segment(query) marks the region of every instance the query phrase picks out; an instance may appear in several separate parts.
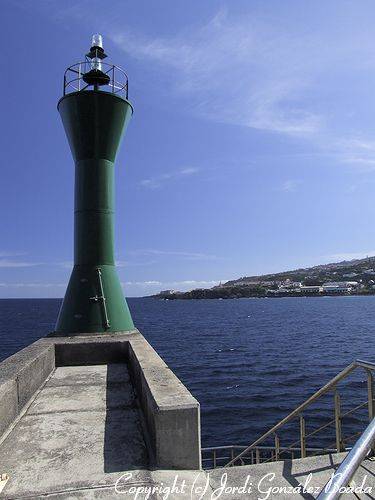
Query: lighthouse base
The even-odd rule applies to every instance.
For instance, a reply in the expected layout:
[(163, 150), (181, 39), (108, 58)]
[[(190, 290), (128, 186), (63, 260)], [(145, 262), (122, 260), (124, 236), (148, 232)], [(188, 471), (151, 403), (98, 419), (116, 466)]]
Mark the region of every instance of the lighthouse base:
[(103, 333), (124, 332), (134, 330), (134, 326), (128, 306), (124, 297), (121, 285), (114, 265), (88, 266), (75, 265), (73, 270), (59, 315), (56, 326), (55, 335), (78, 335), (90, 333)]

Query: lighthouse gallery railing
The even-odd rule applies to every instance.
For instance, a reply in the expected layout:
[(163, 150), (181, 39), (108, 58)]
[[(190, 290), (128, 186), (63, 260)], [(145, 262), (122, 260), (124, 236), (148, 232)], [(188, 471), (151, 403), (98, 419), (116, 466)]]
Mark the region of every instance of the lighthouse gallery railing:
[[(67, 68), (64, 74), (63, 93), (64, 96), (70, 92), (85, 91), (90, 89), (90, 85), (84, 82), (84, 76), (92, 68), (92, 63), (86, 60), (75, 64)], [(123, 69), (118, 66), (106, 63), (101, 61), (100, 63), (104, 74), (108, 75), (109, 79), (107, 84), (100, 88), (104, 90), (107, 88), (109, 92), (120, 95), (126, 99), (128, 99), (129, 86), (127, 75)]]

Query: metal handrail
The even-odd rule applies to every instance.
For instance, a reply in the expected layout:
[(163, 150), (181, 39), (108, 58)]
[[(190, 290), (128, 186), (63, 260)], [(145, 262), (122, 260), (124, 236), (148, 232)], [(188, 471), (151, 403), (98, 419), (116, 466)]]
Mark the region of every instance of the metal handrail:
[[(202, 448), (202, 453), (206, 453), (214, 451), (224, 450), (239, 449), (243, 450), (247, 448), (244, 444), (244, 446), (238, 445), (222, 445), (224, 446), (210, 447)], [(259, 449), (262, 450), (271, 450), (275, 448), (272, 446), (261, 445), (256, 447)], [(293, 447), (286, 447), (280, 446), (280, 450), (297, 450), (301, 449), (297, 447), (291, 448)], [(313, 451), (318, 450), (327, 449), (325, 448), (313, 447), (309, 447), (308, 449)], [(333, 452), (337, 450), (333, 448), (328, 449)]]
[[(260, 437), (249, 446), (245, 448), (242, 452), (225, 465), (225, 467), (231, 466), (244, 455), (253, 448), (270, 436), (276, 433), (280, 428), (293, 419), (298, 416), (311, 404), (324, 394), (331, 390), (332, 388), (336, 387), (337, 383), (347, 376), (356, 369), (360, 367), (371, 371), (375, 370), (375, 363), (367, 362), (369, 361), (355, 360), (334, 377), (326, 384), (300, 405), (287, 416)], [(372, 396), (371, 398), (371, 405), (372, 403)]]
[[(245, 449), (247, 446), (235, 445), (224, 445), (222, 446), (202, 448), (202, 463), (214, 463), (215, 465), (219, 462), (232, 458), (235, 450), (239, 451)], [(306, 452), (313, 452), (317, 454), (321, 454), (325, 452), (331, 453), (335, 453), (337, 449), (331, 448), (306, 447)], [(286, 447), (280, 446), (279, 451), (280, 454), (287, 451), (292, 455), (301, 451), (300, 447)], [(257, 450), (259, 451), (274, 452), (274, 446), (267, 446), (259, 445), (251, 451)], [(270, 458), (259, 457), (260, 462), (264, 463), (269, 462)], [(252, 460), (252, 456), (247, 456), (242, 459), (247, 461)], [(217, 454), (221, 452), (225, 453), (223, 455)]]
[[(307, 440), (307, 438), (317, 434), (321, 431), (335, 423), (335, 418), (327, 423), (314, 430), (308, 434), (305, 434), (304, 438)], [(353, 413), (359, 409), (360, 409), (368, 405), (367, 400), (366, 402), (356, 406), (356, 407), (349, 410), (341, 414), (341, 419), (348, 415)], [(299, 449), (295, 447), (300, 443), (300, 438), (287, 447), (284, 446), (282, 450), (280, 446), (280, 451), (279, 455), (286, 452), (290, 450)], [(336, 443), (334, 443), (327, 448), (318, 448), (318, 452), (323, 450), (327, 450), (327, 452), (332, 452), (332, 447)], [(348, 441), (359, 434), (362, 434), (360, 432), (341, 440), (343, 442)], [(316, 451), (311, 448), (306, 448), (306, 452), (309, 451)], [(314, 456), (318, 454), (319, 453), (314, 453)], [(334, 451), (338, 450), (333, 450)]]
[(325, 486), (317, 498), (319, 500), (337, 500), (343, 493), (342, 488), (347, 487), (350, 481), (366, 456), (371, 450), (375, 442), (375, 417), (362, 434), (352, 449), (345, 458), (333, 476)]

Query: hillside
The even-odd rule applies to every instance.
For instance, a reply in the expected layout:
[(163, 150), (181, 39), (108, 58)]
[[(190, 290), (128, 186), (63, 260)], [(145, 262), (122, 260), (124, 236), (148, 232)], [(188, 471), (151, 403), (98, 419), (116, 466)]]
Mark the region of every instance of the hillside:
[(155, 296), (159, 298), (178, 299), (216, 298), (265, 297), (316, 295), (349, 294), (375, 294), (375, 256), (366, 258), (327, 264), (270, 274), (255, 276), (245, 276), (238, 279), (229, 281), (209, 289), (197, 289), (186, 292), (180, 292), (172, 290), (163, 291)]

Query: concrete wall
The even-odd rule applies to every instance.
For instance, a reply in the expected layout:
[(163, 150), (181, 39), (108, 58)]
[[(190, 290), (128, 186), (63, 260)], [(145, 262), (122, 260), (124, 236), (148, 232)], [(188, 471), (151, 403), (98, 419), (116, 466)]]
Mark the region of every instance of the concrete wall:
[(55, 367), (55, 357), (54, 346), (50, 344), (45, 344), (41, 341), (37, 341), (19, 352), (0, 363), (0, 435), (4, 432), (17, 416), (25, 405), (53, 371)]
[(200, 416), (200, 407), (197, 401), (142, 336), (129, 340), (129, 365), (145, 417), (157, 468), (182, 469), (201, 469)]
[(0, 436), (14, 420), (25, 405), (57, 366), (89, 365), (127, 362), (132, 376), (132, 381), (138, 395), (145, 422), (151, 454), (157, 468), (172, 469), (201, 469), (200, 420), (200, 405), (139, 332), (127, 334), (98, 335), (67, 337), (48, 337), (41, 339), (0, 363)]
[(128, 341), (117, 341), (116, 339), (108, 341), (95, 341), (95, 339), (88, 341), (82, 341), (79, 337), (75, 337), (75, 341), (65, 342), (56, 341), (55, 346), (56, 366), (68, 366), (91, 365), (96, 365), (112, 363), (122, 363), (127, 359), (128, 345)]

